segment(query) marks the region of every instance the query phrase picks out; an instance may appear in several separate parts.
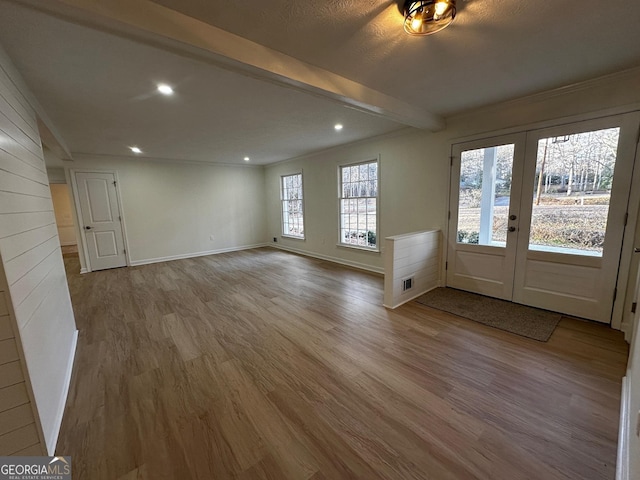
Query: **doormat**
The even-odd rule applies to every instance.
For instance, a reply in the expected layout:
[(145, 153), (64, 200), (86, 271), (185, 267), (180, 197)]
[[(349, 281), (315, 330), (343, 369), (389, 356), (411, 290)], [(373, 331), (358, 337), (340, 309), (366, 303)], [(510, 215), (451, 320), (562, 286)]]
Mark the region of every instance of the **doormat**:
[(417, 298), (416, 302), (430, 307), (448, 312), (483, 324), (543, 342), (547, 342), (562, 317), (561, 314), (472, 293), (450, 288), (441, 288), (433, 290)]

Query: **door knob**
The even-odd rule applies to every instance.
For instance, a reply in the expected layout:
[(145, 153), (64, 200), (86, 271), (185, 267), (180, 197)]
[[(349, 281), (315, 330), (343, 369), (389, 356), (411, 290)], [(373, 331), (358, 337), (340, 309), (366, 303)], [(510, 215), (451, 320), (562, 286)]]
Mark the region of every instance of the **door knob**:
[(508, 232), (514, 232), (516, 231), (516, 227), (512, 226), (511, 226), (509, 227), (508, 228)]
[(93, 228), (90, 226), (85, 226), (85, 228), (84, 226), (85, 230), (90, 230)]

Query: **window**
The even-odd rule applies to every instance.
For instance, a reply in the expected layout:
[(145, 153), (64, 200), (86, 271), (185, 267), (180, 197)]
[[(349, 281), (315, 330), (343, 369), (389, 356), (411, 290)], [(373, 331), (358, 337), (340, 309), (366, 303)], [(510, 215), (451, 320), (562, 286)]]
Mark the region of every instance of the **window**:
[(529, 241), (529, 250), (533, 250), (602, 257), (604, 247), (620, 132), (620, 127), (552, 137), (538, 139), (536, 172)]
[(373, 249), (377, 249), (377, 208), (378, 186), (378, 160), (340, 167), (340, 244)]
[(505, 247), (507, 238), (508, 219), (509, 213), (515, 144), (507, 144), (476, 149), (462, 151), (460, 157), (460, 175), (458, 209), (458, 222), (457, 239), (458, 243), (498, 246)]
[(285, 236), (304, 239), (303, 191), (302, 173), (297, 174), (287, 175), (281, 177), (282, 226), (282, 234)]

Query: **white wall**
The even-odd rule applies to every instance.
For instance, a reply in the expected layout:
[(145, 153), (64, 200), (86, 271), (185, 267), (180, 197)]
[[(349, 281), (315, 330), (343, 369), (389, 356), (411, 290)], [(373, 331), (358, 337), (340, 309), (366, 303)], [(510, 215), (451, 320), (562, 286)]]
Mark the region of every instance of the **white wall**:
[[(51, 168), (47, 167), (47, 174), (50, 184), (67, 184), (64, 168), (60, 167), (56, 168)], [(55, 154), (45, 147), (44, 148), (44, 154), (45, 162), (48, 166), (48, 162), (52, 159), (57, 162), (61, 162), (61, 160), (56, 157)]]
[[(380, 238), (421, 230), (440, 229), (446, 233), (447, 221), (450, 149), (453, 142), (472, 137), (488, 137), (498, 132), (521, 131), (539, 123), (562, 123), (580, 116), (584, 119), (602, 114), (604, 110), (617, 109), (623, 112), (640, 109), (640, 68), (610, 76), (454, 116), (447, 119), (447, 129), (436, 134), (414, 130), (406, 130), (394, 136), (373, 139), (364, 142), (269, 166), (266, 170), (267, 213), (269, 237), (278, 236), (277, 246), (382, 272), (384, 263), (381, 254), (360, 251), (336, 246), (338, 240), (337, 165), (372, 158), (381, 155)], [(280, 237), (279, 176), (296, 172), (304, 171), (305, 229), (307, 238), (304, 242)], [(631, 259), (627, 251), (628, 257), (623, 265), (630, 263)], [(626, 312), (631, 303), (625, 301)], [(632, 295), (634, 285), (627, 292)], [(640, 186), (634, 185), (636, 192)]]
[(640, 413), (640, 339), (637, 338), (640, 333), (638, 325), (636, 320), (633, 347), (630, 352), (629, 369), (625, 381), (626, 381), (629, 394), (628, 401), (629, 422), (624, 431), (627, 435), (628, 471), (627, 479), (633, 479), (640, 478), (640, 439), (636, 430), (638, 424)]
[(37, 411), (33, 404), (31, 386), (28, 382), (27, 370), (18, 331), (6, 282), (5, 274), (0, 260), (0, 455), (41, 455), (45, 453), (43, 437), (36, 421)]
[[(382, 254), (337, 246), (339, 240), (337, 169), (341, 165), (380, 157), (379, 175), (380, 179), (380, 196), (378, 210), (380, 217), (380, 230), (377, 235), (381, 246), (384, 237), (428, 229), (443, 229), (446, 225), (446, 198), (448, 194), (449, 156), (447, 152), (448, 147), (441, 134), (430, 135), (418, 130), (408, 129), (394, 135), (382, 137), (267, 167), (266, 172), (267, 213), (269, 237), (278, 237), (277, 246), (380, 272), (384, 269)], [(305, 241), (281, 237), (281, 226), (279, 176), (303, 171), (304, 191)]]
[(5, 53), (0, 50), (0, 251), (18, 331), (17, 339), (22, 346), (40, 422), (49, 453), (53, 453), (65, 405), (77, 334), (55, 222), (50, 192), (35, 112), (27, 99), (27, 90)]
[(266, 221), (264, 213), (264, 178), (263, 167), (241, 167), (146, 160), (141, 158), (76, 157), (71, 170), (108, 170), (117, 171), (130, 260), (133, 265), (156, 261), (245, 248), (264, 244), (266, 237)]
[[(616, 480), (631, 480), (640, 478), (640, 433), (636, 430), (640, 424), (640, 328), (638, 321), (640, 314), (640, 310), (635, 314), (636, 320), (630, 349), (626, 375), (623, 381), (621, 404), (621, 414), (619, 431), (618, 454), (616, 469), (617, 473)], [(640, 298), (640, 287), (636, 290), (636, 295)]]

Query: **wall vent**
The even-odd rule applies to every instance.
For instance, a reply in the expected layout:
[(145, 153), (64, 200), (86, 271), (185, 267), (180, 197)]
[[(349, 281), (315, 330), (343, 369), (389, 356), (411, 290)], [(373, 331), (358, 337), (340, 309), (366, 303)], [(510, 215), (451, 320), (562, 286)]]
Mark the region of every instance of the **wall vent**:
[(409, 277), (402, 280), (402, 288), (403, 292), (409, 290), (413, 288), (414, 283), (414, 279), (413, 277)]

